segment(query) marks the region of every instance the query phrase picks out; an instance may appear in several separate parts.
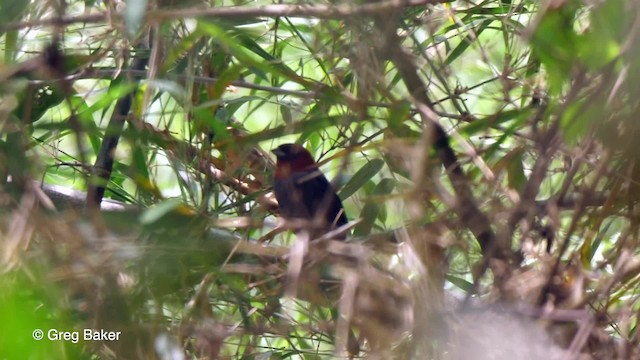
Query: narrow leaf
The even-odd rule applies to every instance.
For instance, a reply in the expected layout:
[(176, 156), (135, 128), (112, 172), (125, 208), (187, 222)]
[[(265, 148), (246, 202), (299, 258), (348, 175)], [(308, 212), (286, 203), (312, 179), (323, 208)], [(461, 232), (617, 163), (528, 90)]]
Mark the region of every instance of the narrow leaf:
[(352, 195), (381, 170), (384, 164), (383, 160), (379, 159), (375, 159), (370, 161), (357, 171), (353, 176), (341, 190), (339, 194), (341, 199), (347, 199)]

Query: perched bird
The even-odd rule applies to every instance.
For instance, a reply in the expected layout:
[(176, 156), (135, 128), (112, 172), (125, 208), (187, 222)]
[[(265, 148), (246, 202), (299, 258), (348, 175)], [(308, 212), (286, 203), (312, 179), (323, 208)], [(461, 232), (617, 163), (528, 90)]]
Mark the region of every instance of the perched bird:
[[(277, 157), (274, 185), (274, 191), (280, 207), (280, 213), (286, 219), (292, 221), (305, 221), (304, 229), (310, 229), (310, 238), (314, 239), (332, 230), (344, 225), (348, 222), (342, 203), (329, 181), (319, 169), (311, 154), (303, 146), (296, 144), (284, 144), (272, 150)], [(335, 239), (345, 239), (347, 234), (341, 233)]]
[[(293, 223), (297, 221), (304, 222), (297, 230), (308, 230), (310, 239), (312, 240), (348, 223), (342, 203), (331, 184), (319, 169), (317, 164), (310, 153), (302, 145), (288, 143), (280, 146), (272, 150), (277, 159), (274, 181), (274, 192), (279, 204), (281, 214), (285, 219)], [(305, 276), (305, 281), (301, 282), (301, 288), (306, 288), (308, 294), (320, 294), (324, 297), (331, 293), (330, 289), (335, 287), (335, 282), (323, 283), (317, 269), (307, 268), (304, 270)], [(360, 345), (351, 327), (349, 328), (346, 346), (350, 359), (359, 355)], [(297, 279), (302, 269), (298, 269), (290, 274), (290, 283), (298, 283)], [(341, 240), (347, 239), (344, 232), (333, 238)], [(333, 312), (334, 321), (338, 322), (338, 313)]]

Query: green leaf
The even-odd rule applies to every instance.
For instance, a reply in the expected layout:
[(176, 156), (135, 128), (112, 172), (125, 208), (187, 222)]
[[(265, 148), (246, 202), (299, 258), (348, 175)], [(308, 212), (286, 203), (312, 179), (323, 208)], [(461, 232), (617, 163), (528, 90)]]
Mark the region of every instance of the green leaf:
[(395, 187), (396, 181), (390, 178), (385, 178), (378, 183), (367, 200), (360, 215), (361, 220), (355, 228), (352, 234), (356, 237), (369, 235), (374, 224), (375, 220), (379, 218), (385, 206), (383, 202), (379, 201), (379, 198), (392, 192)]
[(567, 5), (559, 9), (550, 10), (545, 13), (530, 41), (535, 55), (545, 66), (550, 75), (547, 77), (551, 94), (560, 94), (564, 83), (568, 80), (571, 73), (571, 69), (575, 66), (578, 52), (577, 46), (581, 42), (574, 30), (574, 25), (575, 9), (571, 6)]
[(147, 85), (152, 89), (157, 90), (161, 92), (167, 92), (180, 103), (186, 101), (186, 91), (181, 85), (174, 81), (161, 79), (155, 79), (153, 80), (148, 80)]
[(132, 92), (136, 89), (136, 84), (129, 83), (116, 80), (111, 83), (107, 91), (98, 98), (94, 103), (89, 106), (85, 105), (79, 112), (91, 116), (96, 112), (103, 109), (103, 115), (107, 113), (107, 110), (113, 105), (115, 101)]
[(465, 52), (465, 51), (484, 30), (495, 20), (489, 19), (481, 22), (477, 30), (469, 30), (473, 32), (462, 39), (459, 45), (450, 52), (446, 59), (444, 63), (445, 65), (449, 65)]
[[(460, 134), (469, 136), (488, 129), (494, 127), (501, 125), (509, 121), (514, 120), (524, 120), (530, 115), (531, 111), (530, 109), (515, 109), (513, 110), (502, 111), (496, 114), (475, 120), (465, 126), (460, 130)], [(520, 125), (520, 121), (516, 122)]]
[(150, 181), (150, 174), (148, 170), (146, 159), (146, 154), (140, 146), (133, 146), (132, 149), (132, 165), (137, 177), (140, 176), (146, 181)]
[[(57, 106), (63, 102), (65, 98), (61, 91), (57, 87), (53, 87), (48, 85), (43, 85), (35, 90), (33, 93), (22, 94), (19, 98), (19, 104), (14, 112), (17, 117), (28, 122), (33, 122), (38, 120), (50, 109)], [(28, 119), (23, 119), (24, 116), (28, 116)]]
[(507, 167), (508, 175), (508, 182), (510, 187), (519, 191), (523, 190), (527, 180), (524, 171), (522, 155), (521, 151), (510, 161)]
[(460, 289), (468, 293), (468, 292), (472, 291), (473, 287), (472, 283), (462, 278), (451, 275), (446, 275), (445, 277), (447, 281), (454, 285)]
[[(221, 121), (218, 117), (218, 113), (214, 114), (211, 113), (211, 108), (207, 107), (208, 108), (198, 108), (194, 109), (194, 116), (197, 121), (193, 123), (199, 127), (194, 131), (199, 132), (205, 132), (214, 135), (215, 142), (229, 140), (231, 136), (227, 128), (227, 124)], [(220, 117), (224, 115), (224, 113), (220, 113)]]
[(352, 195), (381, 170), (384, 164), (384, 161), (380, 159), (374, 159), (365, 164), (364, 166), (359, 169), (341, 190), (339, 193), (339, 197), (344, 200), (348, 198)]
[(177, 198), (173, 198), (164, 201), (146, 210), (141, 214), (140, 219), (140, 223), (144, 225), (149, 225), (156, 222), (164, 216), (170, 213), (176, 209), (183, 203), (181, 199)]
[(403, 137), (416, 138), (420, 137), (414, 135), (419, 135), (417, 132), (413, 131), (406, 125), (405, 126), (405, 121), (410, 118), (411, 114), (411, 107), (409, 101), (400, 101), (394, 103), (388, 111), (388, 122), (389, 128), (396, 136)]
[(5, 38), (5, 64), (9, 64), (14, 62), (18, 51), (17, 46), (18, 42), (18, 38), (19, 32), (14, 30), (15, 31), (10, 31), (6, 33)]
[(592, 244), (588, 248), (587, 246), (588, 252), (588, 256), (587, 258), (589, 263), (592, 261), (596, 253), (602, 244), (602, 242), (606, 236), (610, 235), (608, 232), (615, 219), (612, 219), (606, 223), (598, 232)]
[(180, 60), (187, 59), (187, 54), (189, 54), (192, 49), (198, 45), (199, 41), (202, 37), (202, 34), (192, 33), (183, 38), (177, 43), (172, 45), (161, 68), (161, 73), (166, 72), (173, 68), (173, 70), (181, 74), (185, 71), (179, 65), (183, 65)]
[[(0, 0), (0, 24), (4, 24), (20, 20), (25, 14), (27, 9), (30, 2), (29, 0)], [(4, 34), (0, 31), (0, 35)]]
[(248, 69), (259, 78), (265, 81), (269, 81), (267, 74), (271, 74), (272, 76), (281, 75), (289, 80), (300, 84), (307, 88), (314, 84), (299, 76), (289, 67), (279, 61), (274, 61), (274, 58), (253, 41), (237, 29), (228, 27), (224, 27), (222, 23), (214, 23), (202, 20), (198, 22), (196, 31), (202, 35), (211, 37), (217, 43), (237, 59), (244, 67)]
[(523, 190), (527, 180), (524, 170), (523, 163), (524, 148), (518, 147), (509, 152), (502, 158), (498, 161), (494, 167), (494, 170), (497, 174), (506, 168), (509, 187), (518, 191)]
[(225, 108), (228, 113), (229, 119), (234, 115), (239, 108), (247, 103), (247, 102), (259, 100), (265, 100), (258, 96), (248, 95), (250, 96), (244, 96), (235, 99), (225, 100)]
[(621, 37), (625, 22), (625, 13), (626, 2), (618, 0), (611, 0), (602, 3), (591, 12), (589, 31), (581, 34), (578, 46), (580, 59), (592, 70), (597, 70), (606, 65), (619, 56), (621, 51)]

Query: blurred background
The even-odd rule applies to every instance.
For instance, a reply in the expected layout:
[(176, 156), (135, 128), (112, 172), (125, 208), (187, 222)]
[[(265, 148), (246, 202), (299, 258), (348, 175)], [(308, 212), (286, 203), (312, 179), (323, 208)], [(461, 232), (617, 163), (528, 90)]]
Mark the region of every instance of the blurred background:
[[(413, 359), (638, 359), (640, 165), (638, 107), (640, 2), (635, 0), (463, 1), (432, 0), (323, 2), (116, 0), (0, 0), (0, 359), (311, 359), (332, 358)], [(275, 159), (270, 150), (284, 143), (299, 143), (310, 151), (335, 188), (351, 221), (348, 241), (312, 241), (305, 251), (283, 221), (272, 190)], [(119, 340), (83, 340), (83, 329), (121, 333)], [(78, 341), (51, 339), (50, 330), (81, 333)], [(45, 331), (42, 341), (33, 339), (36, 328)]]

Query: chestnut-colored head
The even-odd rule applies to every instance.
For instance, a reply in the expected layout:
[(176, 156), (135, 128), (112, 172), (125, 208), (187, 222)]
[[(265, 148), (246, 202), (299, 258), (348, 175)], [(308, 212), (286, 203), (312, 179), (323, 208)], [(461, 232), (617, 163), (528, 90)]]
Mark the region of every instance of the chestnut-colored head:
[(289, 176), (293, 172), (297, 172), (315, 169), (317, 166), (312, 156), (305, 148), (298, 144), (287, 143), (279, 146), (271, 151), (277, 156), (276, 173), (276, 178), (283, 178)]

